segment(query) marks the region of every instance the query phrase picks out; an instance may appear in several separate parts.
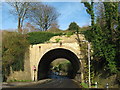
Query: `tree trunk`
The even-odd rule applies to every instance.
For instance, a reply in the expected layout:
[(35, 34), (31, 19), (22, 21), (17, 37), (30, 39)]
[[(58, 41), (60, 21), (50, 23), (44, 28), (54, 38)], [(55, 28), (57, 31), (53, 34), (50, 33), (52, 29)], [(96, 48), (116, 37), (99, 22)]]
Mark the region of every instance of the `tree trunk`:
[(18, 33), (22, 33), (21, 22), (21, 18), (18, 18)]
[(92, 11), (91, 16), (91, 25), (93, 28), (94, 24), (94, 9), (93, 11), (94, 2), (91, 2), (91, 9), (92, 9), (91, 13)]

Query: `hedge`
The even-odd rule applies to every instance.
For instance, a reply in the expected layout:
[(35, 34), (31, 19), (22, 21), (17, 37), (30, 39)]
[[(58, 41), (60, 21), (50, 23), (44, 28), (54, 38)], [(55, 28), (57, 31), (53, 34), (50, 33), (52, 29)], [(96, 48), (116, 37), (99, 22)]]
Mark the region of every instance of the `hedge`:
[(27, 38), (29, 42), (29, 43), (33, 45), (34, 44), (45, 43), (43, 42), (49, 41), (50, 38), (54, 36), (61, 35), (62, 35), (62, 33), (58, 33), (44, 32), (32, 32), (28, 33), (28, 38)]

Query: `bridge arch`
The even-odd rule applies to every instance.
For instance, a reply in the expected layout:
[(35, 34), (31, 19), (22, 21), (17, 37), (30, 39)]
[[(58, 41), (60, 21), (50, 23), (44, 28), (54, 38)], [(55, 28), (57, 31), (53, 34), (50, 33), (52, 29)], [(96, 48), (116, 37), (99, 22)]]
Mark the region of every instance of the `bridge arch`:
[(57, 47), (59, 48), (50, 49), (45, 52), (42, 56), (39, 62), (38, 67), (37, 78), (38, 80), (42, 79), (47, 78), (49, 69), (49, 66), (51, 62), (58, 58), (64, 58), (70, 61), (73, 67), (73, 71), (71, 72), (73, 72), (70, 78), (74, 78), (76, 75), (76, 74), (80, 67), (80, 62), (78, 57), (75, 52), (70, 50), (70, 49), (63, 48)]

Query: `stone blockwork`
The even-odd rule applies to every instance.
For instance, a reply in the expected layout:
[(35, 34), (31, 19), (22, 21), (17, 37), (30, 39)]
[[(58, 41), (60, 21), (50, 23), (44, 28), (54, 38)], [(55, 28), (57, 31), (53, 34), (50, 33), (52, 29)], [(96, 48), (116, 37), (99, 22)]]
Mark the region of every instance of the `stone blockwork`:
[[(81, 58), (80, 54), (81, 56), (80, 48), (76, 40), (76, 35), (74, 35), (70, 37), (69, 38), (64, 36), (61, 37), (61, 36), (51, 38), (50, 40), (53, 41), (57, 38), (61, 38), (62, 40), (61, 42), (63, 43), (46, 43), (42, 44), (30, 45), (29, 50), (29, 54), (27, 53), (24, 55), (26, 56), (25, 60), (25, 64), (24, 66), (25, 70), (23, 71), (19, 71), (11, 72), (11, 74), (8, 78), (8, 80), (15, 80), (13, 79), (20, 80), (34, 80), (34, 76), (36, 81), (37, 80), (37, 76), (38, 68), (39, 63), (44, 54), (50, 51), (51, 50), (59, 48), (66, 49), (72, 52), (80, 59)], [(80, 35), (80, 39), (83, 40), (84, 38), (84, 36), (82, 35)], [(33, 68), (34, 64), (36, 68), (36, 70), (34, 73)]]

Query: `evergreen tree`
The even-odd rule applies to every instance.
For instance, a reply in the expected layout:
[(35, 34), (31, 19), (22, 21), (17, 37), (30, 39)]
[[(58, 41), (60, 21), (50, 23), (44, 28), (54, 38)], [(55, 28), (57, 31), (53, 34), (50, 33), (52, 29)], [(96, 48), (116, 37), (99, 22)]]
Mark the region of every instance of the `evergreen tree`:
[(77, 31), (77, 33), (80, 27), (74, 22), (72, 22), (69, 26), (68, 30)]
[[(119, 38), (120, 34), (118, 33), (120, 33), (119, 26), (119, 20), (118, 7), (118, 3), (110, 2), (103, 2), (104, 8), (103, 6), (104, 12), (102, 15), (104, 15), (104, 25), (102, 26), (100, 25), (98, 21), (96, 21), (96, 23), (92, 26), (91, 30), (87, 30), (85, 33), (85, 35), (90, 42), (91, 40), (92, 47), (94, 52), (93, 54), (94, 60), (92, 64), (94, 65), (91, 65), (95, 67), (93, 68), (98, 70), (95, 71), (99, 72), (99, 70), (103, 70), (104, 71), (109, 72), (109, 74), (117, 73), (118, 70), (120, 70), (120, 65), (118, 64), (120, 64), (118, 56), (119, 56), (120, 51), (119, 49), (120, 45), (119, 40), (120, 40)], [(91, 13), (88, 11), (91, 11), (90, 5), (91, 6), (89, 3), (85, 3), (85, 6), (88, 7), (87, 12), (91, 15), (91, 19), (93, 19)], [(103, 18), (99, 18), (102, 19), (103, 19)]]
[(87, 13), (91, 16), (91, 26), (95, 25), (94, 24), (94, 9), (93, 11), (94, 2), (91, 2), (91, 4), (88, 2), (83, 2), (85, 6), (87, 9), (86, 8)]

